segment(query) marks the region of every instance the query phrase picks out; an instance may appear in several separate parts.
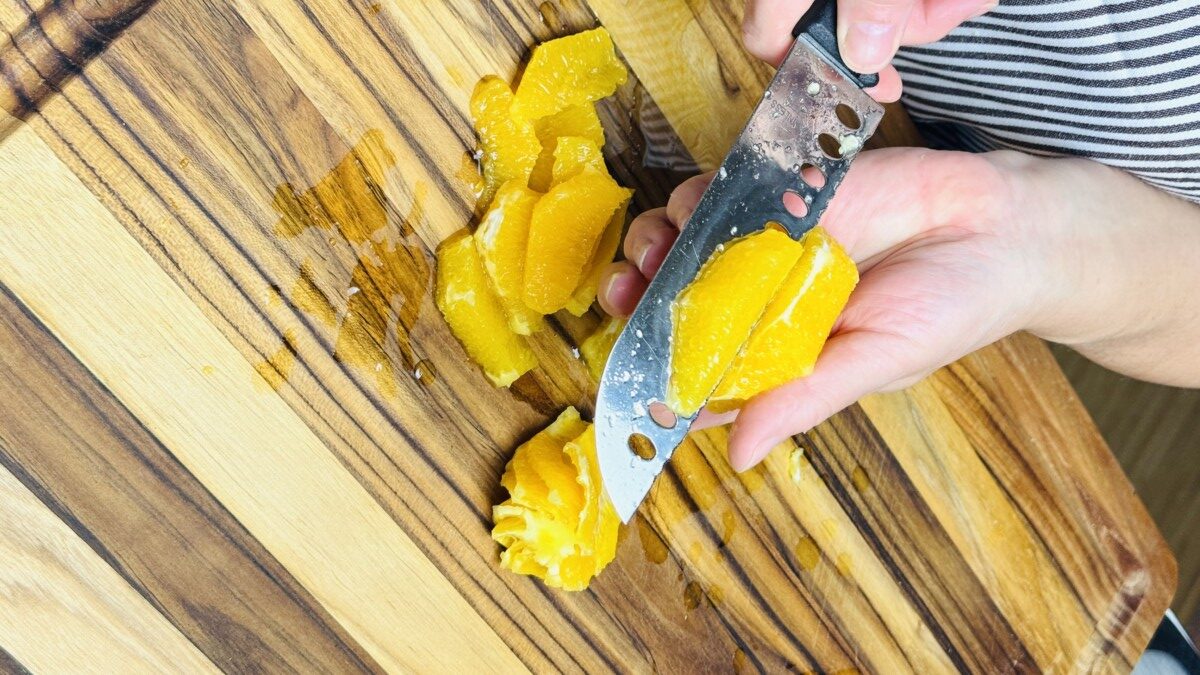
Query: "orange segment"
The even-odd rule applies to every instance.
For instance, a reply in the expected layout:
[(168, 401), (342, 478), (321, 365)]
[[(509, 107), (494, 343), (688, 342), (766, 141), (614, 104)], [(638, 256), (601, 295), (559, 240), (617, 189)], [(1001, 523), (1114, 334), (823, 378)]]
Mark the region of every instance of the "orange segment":
[(608, 263), (612, 262), (620, 245), (624, 231), (628, 202), (617, 209), (606, 228), (584, 273), (583, 279), (577, 287), (565, 307), (572, 315), (581, 316), (589, 310), (596, 297), (601, 276)]
[(628, 201), (632, 191), (619, 186), (606, 173), (586, 167), (582, 172), (554, 187), (538, 201), (533, 210), (526, 257), (524, 299), (527, 306), (543, 314), (552, 313), (564, 307), (579, 284), (596, 248), (598, 240), (617, 209)]
[(804, 251), (763, 314), (741, 352), (709, 401), (709, 405), (715, 412), (735, 409), (755, 395), (791, 380), (810, 374), (836, 320), (858, 281), (857, 268), (841, 246), (818, 226), (806, 234), (800, 241)]
[(518, 448), (505, 471), (502, 484), (510, 492), (510, 498), (494, 507), (492, 538), (505, 548), (500, 557), (502, 566), (515, 572), (540, 577), (547, 585), (568, 590), (582, 590), (614, 558), (620, 522), (601, 485), (592, 426), (581, 421), (575, 408), (567, 408), (555, 422)]
[(542, 146), (542, 150), (530, 176), (529, 184), (533, 189), (544, 192), (549, 189), (554, 161), (554, 152), (559, 138), (569, 136), (585, 138), (592, 141), (597, 147), (603, 147), (605, 139), (603, 129), (592, 103), (569, 107), (556, 114), (536, 120), (534, 124), (535, 132)]
[(523, 339), (509, 330), (507, 319), (499, 300), (492, 290), (472, 236), (465, 234), (448, 239), (437, 251), (437, 285), (436, 302), (452, 331), (462, 344), (471, 358), (480, 365), (488, 378), (498, 386), (507, 386), (523, 374), (537, 365), (535, 356)]
[(673, 331), (671, 369), (666, 404), (679, 415), (690, 416), (698, 411), (727, 370), (771, 299), (801, 254), (802, 246), (780, 231), (766, 229), (729, 243), (714, 253), (702, 267), (695, 280), (681, 292), (673, 305)]
[(607, 317), (593, 333), (580, 344), (579, 350), (594, 379), (600, 380), (609, 354), (626, 323), (624, 319), (613, 317)]
[(505, 311), (509, 328), (518, 335), (530, 335), (543, 325), (542, 316), (524, 305), (523, 296), (525, 258), (531, 217), (534, 206), (541, 195), (526, 187), (520, 181), (509, 181), (500, 187), (473, 237), (492, 285)]
[(552, 169), (551, 188), (560, 184), (578, 175), (588, 168), (601, 172), (608, 173), (604, 158), (599, 146), (589, 139), (578, 137), (569, 136), (557, 139), (554, 155), (555, 160)]
[(513, 95), (509, 85), (496, 76), (486, 76), (477, 83), (471, 99), (470, 107), (482, 154), (480, 160), (483, 176), (482, 192), (478, 197), (481, 204), (489, 204), (498, 187), (511, 179), (526, 185), (542, 148), (531, 121), (515, 118), (511, 113)]
[(602, 27), (549, 41), (536, 47), (518, 86), (513, 105), (513, 114), (531, 120), (555, 114), (569, 107), (593, 102), (610, 95), (627, 79), (626, 69), (617, 56), (609, 33)]

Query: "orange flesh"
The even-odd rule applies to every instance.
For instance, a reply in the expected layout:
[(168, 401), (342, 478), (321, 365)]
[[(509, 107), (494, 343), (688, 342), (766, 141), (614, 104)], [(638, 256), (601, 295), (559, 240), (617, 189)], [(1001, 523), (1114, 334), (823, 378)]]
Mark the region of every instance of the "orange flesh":
[(525, 257), (532, 211), (540, 195), (518, 181), (510, 181), (501, 186), (475, 234), (474, 239), (491, 283), (505, 311), (509, 328), (519, 335), (530, 335), (543, 325), (542, 315), (525, 306), (523, 299)]
[(547, 42), (536, 48), (517, 88), (513, 109), (515, 115), (532, 120), (555, 114), (573, 106), (588, 104), (611, 95), (627, 78), (626, 68), (617, 57), (610, 35), (601, 27)]
[(608, 357), (615, 343), (626, 323), (624, 319), (613, 317), (607, 317), (597, 328), (593, 333), (580, 344), (579, 350), (594, 379), (600, 380)]

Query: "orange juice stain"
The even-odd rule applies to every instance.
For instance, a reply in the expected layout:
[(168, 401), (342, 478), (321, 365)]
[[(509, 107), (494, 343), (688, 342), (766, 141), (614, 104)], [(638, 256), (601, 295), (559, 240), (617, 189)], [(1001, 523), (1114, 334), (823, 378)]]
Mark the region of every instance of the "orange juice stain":
[(698, 608), (704, 600), (704, 593), (700, 584), (696, 581), (691, 581), (685, 586), (684, 593), (684, 603), (685, 609), (689, 612)]
[(185, 156), (180, 158), (178, 165), (180, 169), (187, 169), (191, 161), (188, 157)]
[(406, 370), (413, 372), (419, 360), (410, 345), (409, 334), (418, 318), (430, 278), (429, 263), (422, 249), (401, 244), (373, 243), (371, 247), (372, 256), (362, 256), (351, 274), (351, 287), (360, 289), (349, 297), (345, 316), (339, 329), (335, 344), (334, 354), (338, 361), (372, 371), (379, 389), (386, 397), (394, 397), (399, 392), (396, 369), (388, 352), (396, 351)]
[(382, 3), (371, 3), (368, 7), (368, 12), (372, 15), (377, 15), (382, 9)]
[(275, 226), (275, 233), (287, 237), (294, 237), (309, 229), (336, 230), (352, 243), (361, 243), (370, 239), (372, 234), (387, 224), (386, 200), (383, 190), (385, 171), (396, 164), (396, 157), (385, 145), (382, 132), (376, 128), (366, 132), (333, 169), (310, 188), (299, 192), (288, 182), (276, 188), (272, 208), (281, 215)]
[(464, 184), (470, 187), (472, 195), (477, 199), (482, 194), (483, 182), (477, 159), (475, 154), (469, 151), (465, 151), (462, 155), (459, 168), (454, 174), (456, 178)]
[(871, 486), (870, 480), (864, 469), (860, 466), (855, 466), (852, 473), (851, 480), (854, 487), (860, 493), (866, 492)]
[(335, 326), (337, 319), (337, 312), (327, 297), (317, 286), (314, 280), (312, 266), (308, 261), (301, 265), (299, 275), (291, 290), (292, 301), (298, 309), (312, 316), (327, 326)]
[(727, 510), (722, 515), (722, 533), (721, 538), (723, 546), (728, 545), (736, 529), (737, 523), (736, 516), (732, 510)]
[(641, 542), (645, 559), (650, 562), (656, 564), (662, 564), (668, 559), (669, 551), (665, 543), (659, 535), (652, 528), (645, 519), (639, 517), (637, 520), (639, 538)]
[[(289, 375), (295, 361), (295, 332), (290, 329), (283, 334), (284, 344), (265, 360), (254, 365), (256, 371), (271, 389), (278, 391)], [(255, 380), (257, 386), (259, 381)]]
[(839, 553), (836, 557), (835, 562), (835, 566), (840, 575), (846, 578), (853, 578), (853, 566), (850, 557), (847, 553)]
[(794, 548), (794, 552), (797, 560), (802, 570), (807, 571), (813, 570), (819, 562), (821, 556), (819, 548), (812, 538), (807, 536), (803, 536), (798, 541)]
[(435, 366), (429, 359), (421, 359), (414, 367), (412, 373), (415, 380), (424, 385), (429, 385), (435, 383), (437, 376), (437, 371)]
[(733, 672), (737, 675), (751, 672), (753, 669), (745, 652), (742, 649), (738, 648), (734, 650), (733, 661)]
[(719, 586), (713, 585), (708, 588), (708, 596), (710, 601), (714, 606), (718, 606), (722, 604), (724, 600), (724, 590)]
[(461, 68), (449, 64), (445, 69), (448, 76), (454, 84), (460, 88), (465, 88), (467, 82), (466, 77)]
[(215, 372), (215, 368), (211, 365), (206, 364), (202, 366), (201, 371), (203, 375), (208, 376), (212, 376)]
[(740, 479), (748, 492), (755, 493), (765, 485), (765, 480), (763, 476), (763, 466), (761, 463), (754, 467), (738, 474), (739, 479)]

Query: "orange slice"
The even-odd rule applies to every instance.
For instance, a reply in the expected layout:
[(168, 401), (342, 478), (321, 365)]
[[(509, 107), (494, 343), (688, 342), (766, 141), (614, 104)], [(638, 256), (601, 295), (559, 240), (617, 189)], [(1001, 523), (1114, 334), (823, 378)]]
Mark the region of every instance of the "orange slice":
[(580, 344), (579, 350), (593, 378), (600, 381), (608, 357), (615, 343), (626, 323), (624, 319), (613, 317), (607, 317), (597, 328), (593, 333)]
[(600, 279), (607, 264), (612, 262), (620, 245), (624, 231), (628, 202), (625, 202), (614, 214), (598, 243), (592, 259), (585, 270), (583, 279), (577, 287), (565, 307), (572, 315), (581, 316), (587, 312), (596, 298)]
[(603, 147), (605, 140), (603, 129), (592, 103), (569, 107), (556, 114), (536, 120), (534, 124), (535, 132), (542, 146), (542, 150), (530, 176), (529, 184), (533, 189), (544, 192), (549, 189), (554, 161), (554, 153), (559, 138), (568, 136), (586, 138), (599, 147)]
[(506, 387), (523, 374), (537, 365), (536, 357), (523, 339), (511, 331), (501, 303), (492, 290), (483, 264), (471, 235), (466, 234), (450, 238), (439, 247), (438, 252), (436, 302), (452, 331), (462, 344), (471, 358), (480, 365), (487, 377), (498, 386)]
[(617, 210), (629, 200), (632, 191), (619, 186), (606, 173), (586, 167), (581, 173), (555, 186), (538, 201), (533, 210), (526, 257), (524, 299), (527, 306), (543, 314), (553, 313), (565, 306), (578, 286), (596, 249), (599, 238)]
[(541, 315), (527, 307), (523, 300), (525, 258), (532, 210), (541, 195), (515, 180), (503, 184), (497, 192), (473, 237), (492, 285), (505, 311), (509, 328), (518, 335), (530, 335), (544, 324)]
[(730, 242), (713, 254), (700, 270), (695, 280), (678, 295), (673, 306), (673, 331), (671, 367), (666, 404), (679, 415), (690, 416), (696, 413), (720, 381), (775, 293), (801, 254), (803, 247), (784, 233), (774, 229), (766, 229)]
[(550, 186), (552, 188), (578, 175), (588, 168), (608, 174), (601, 148), (591, 140), (581, 137), (568, 136), (557, 139), (554, 155), (554, 163), (552, 167), (552, 178)]
[(822, 348), (858, 280), (857, 268), (841, 246), (818, 226), (807, 233), (800, 241), (803, 252), (761, 317), (742, 350), (707, 405), (717, 412), (737, 408), (754, 395), (811, 373)]
[(627, 78), (626, 69), (617, 56), (609, 33), (602, 27), (549, 41), (536, 47), (519, 84), (513, 104), (513, 115), (532, 120), (555, 114), (567, 108), (593, 102), (611, 95)]
[(615, 556), (619, 520), (601, 485), (592, 426), (581, 421), (575, 408), (568, 408), (550, 425), (518, 448), (500, 481), (510, 494), (509, 499), (493, 507), (492, 538), (505, 548), (500, 557), (502, 566), (515, 572), (540, 577), (547, 585), (568, 590), (582, 590)]
[(496, 190), (505, 182), (515, 180), (526, 185), (542, 149), (532, 122), (514, 117), (510, 112), (514, 97), (508, 84), (496, 76), (486, 76), (477, 83), (471, 98), (470, 108), (481, 151), (480, 163), (482, 168), (483, 180), (479, 202), (484, 205), (489, 204)]

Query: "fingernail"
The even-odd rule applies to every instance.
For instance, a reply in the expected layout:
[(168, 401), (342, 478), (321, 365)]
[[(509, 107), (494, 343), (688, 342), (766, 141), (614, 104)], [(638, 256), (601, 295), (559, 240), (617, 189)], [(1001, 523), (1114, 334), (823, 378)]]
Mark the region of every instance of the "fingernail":
[(849, 66), (856, 71), (866, 73), (877, 73), (886, 66), (896, 47), (898, 32), (896, 24), (861, 20), (850, 23), (842, 42), (842, 56)]
[(642, 239), (634, 243), (634, 263), (638, 269), (644, 271), (644, 263), (647, 256), (650, 251), (652, 242), (646, 239)]

